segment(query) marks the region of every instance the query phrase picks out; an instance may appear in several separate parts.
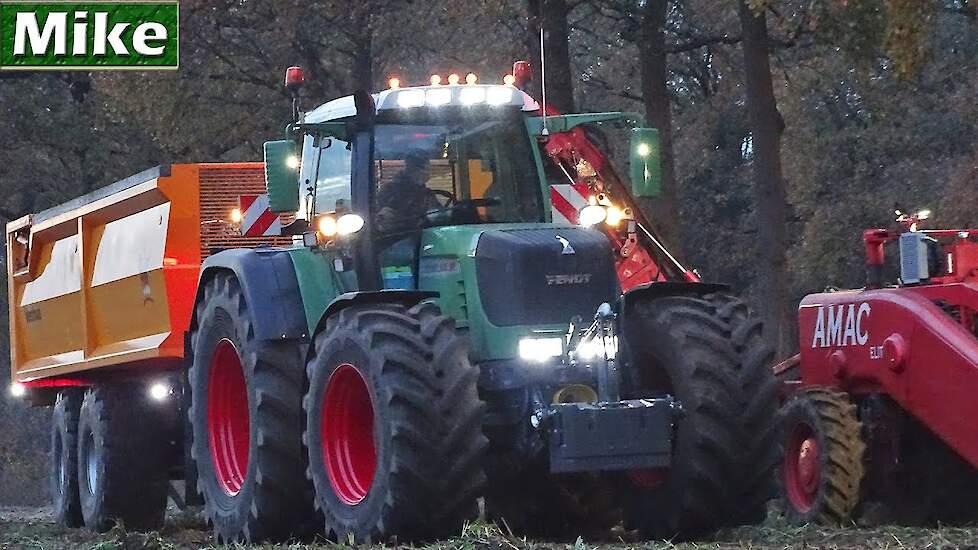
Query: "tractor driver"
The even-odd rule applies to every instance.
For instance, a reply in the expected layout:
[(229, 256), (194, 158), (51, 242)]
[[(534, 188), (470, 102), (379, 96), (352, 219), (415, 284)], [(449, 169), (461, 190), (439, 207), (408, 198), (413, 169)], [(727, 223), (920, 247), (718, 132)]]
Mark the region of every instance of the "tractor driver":
[(440, 206), (431, 190), (425, 186), (430, 176), (430, 161), (422, 151), (415, 150), (406, 154), (404, 169), (385, 185), (380, 186), (375, 199), (375, 209), (377, 213), (375, 219), (377, 230), (380, 235), (411, 231), (420, 227), (424, 214)]

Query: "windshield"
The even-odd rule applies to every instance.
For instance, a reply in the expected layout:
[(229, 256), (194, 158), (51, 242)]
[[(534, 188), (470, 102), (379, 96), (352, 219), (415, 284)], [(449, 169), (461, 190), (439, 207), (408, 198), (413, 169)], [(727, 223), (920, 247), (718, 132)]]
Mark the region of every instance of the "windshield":
[(374, 214), (381, 232), (389, 232), (421, 226), (487, 223), (542, 222), (540, 188), (528, 136), (520, 118), (506, 120), (483, 120), (468, 124), (386, 124), (377, 126), (375, 136), (375, 195)]

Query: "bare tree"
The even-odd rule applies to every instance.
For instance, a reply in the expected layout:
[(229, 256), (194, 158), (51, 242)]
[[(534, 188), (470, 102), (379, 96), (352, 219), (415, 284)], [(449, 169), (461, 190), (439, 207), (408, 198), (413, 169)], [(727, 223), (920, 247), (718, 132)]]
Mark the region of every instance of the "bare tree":
[(755, 207), (759, 250), (762, 263), (758, 270), (758, 287), (766, 293), (760, 303), (765, 314), (767, 330), (770, 338), (782, 355), (789, 352), (793, 338), (786, 250), (787, 246), (786, 193), (781, 161), (781, 138), (784, 128), (784, 122), (779, 112), (773, 86), (769, 54), (770, 45), (765, 12), (752, 9), (747, 0), (738, 0), (741, 26), (748, 115), (751, 134), (750, 140), (753, 163)]

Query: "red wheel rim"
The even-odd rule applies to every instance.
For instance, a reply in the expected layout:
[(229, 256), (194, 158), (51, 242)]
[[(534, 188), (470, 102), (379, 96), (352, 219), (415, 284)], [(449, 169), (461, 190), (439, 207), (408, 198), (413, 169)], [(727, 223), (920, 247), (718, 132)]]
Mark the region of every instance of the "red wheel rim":
[(322, 403), (321, 436), (323, 458), (332, 488), (339, 499), (347, 505), (356, 505), (366, 497), (372, 485), (376, 469), (376, 451), (373, 437), (374, 421), (372, 402), (366, 383), (359, 371), (350, 364), (342, 364), (330, 376)]
[(212, 461), (219, 484), (227, 495), (234, 496), (241, 491), (248, 468), (250, 439), (250, 425), (247, 389), (244, 374), (237, 349), (231, 341), (225, 338), (218, 343), (211, 360), (208, 384), (208, 428)]
[(802, 513), (806, 513), (812, 509), (820, 483), (821, 474), (820, 449), (813, 429), (807, 423), (794, 426), (785, 449), (784, 464), (784, 484), (789, 502), (795, 509)]

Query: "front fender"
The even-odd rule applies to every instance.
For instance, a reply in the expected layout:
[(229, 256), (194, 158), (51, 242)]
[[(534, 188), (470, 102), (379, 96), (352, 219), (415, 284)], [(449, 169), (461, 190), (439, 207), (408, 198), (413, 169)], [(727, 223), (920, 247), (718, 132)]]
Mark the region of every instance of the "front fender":
[[(308, 338), (308, 331), (302, 299), (292, 260), (286, 250), (272, 248), (232, 249), (222, 251), (207, 258), (202, 265), (195, 303), (199, 303), (203, 298), (203, 289), (209, 280), (219, 271), (231, 271), (237, 279), (247, 302), (254, 314), (252, 321), (256, 338), (263, 340), (300, 340)], [(196, 313), (192, 322), (196, 326)]]
[(314, 334), (318, 334), (325, 326), (327, 319), (341, 310), (354, 305), (376, 303), (393, 303), (408, 306), (413, 306), (426, 299), (439, 297), (439, 292), (414, 290), (390, 289), (391, 290), (349, 292), (340, 295), (330, 302), (318, 322)]
[(655, 282), (637, 286), (625, 292), (620, 299), (619, 311), (623, 313), (627, 311), (634, 302), (639, 299), (653, 299), (673, 295), (695, 295), (699, 296), (719, 292), (725, 292), (731, 290), (728, 285), (716, 283), (684, 282), (670, 282)]

